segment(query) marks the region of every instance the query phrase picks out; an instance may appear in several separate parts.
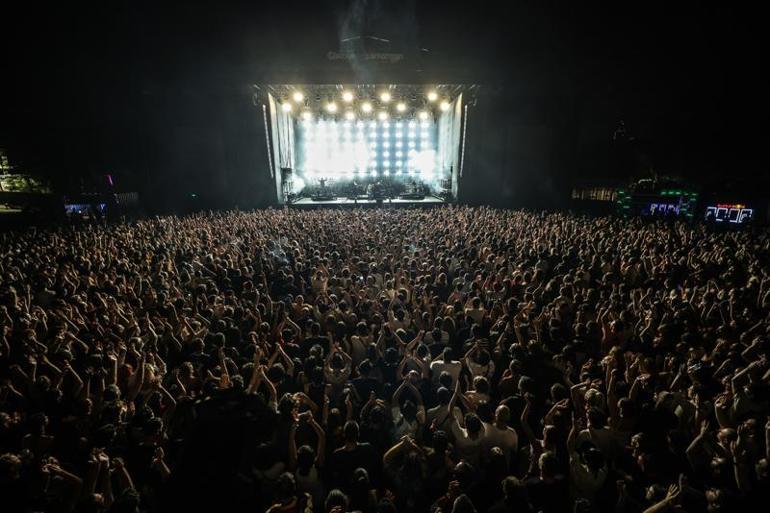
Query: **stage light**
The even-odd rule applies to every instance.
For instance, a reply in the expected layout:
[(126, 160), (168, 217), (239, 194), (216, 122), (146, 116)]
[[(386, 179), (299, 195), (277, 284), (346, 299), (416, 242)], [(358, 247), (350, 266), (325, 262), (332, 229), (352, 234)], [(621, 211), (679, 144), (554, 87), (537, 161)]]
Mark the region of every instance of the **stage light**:
[(308, 111), (306, 111), (302, 113), (302, 118), (306, 121), (310, 121), (312, 118), (312, 114)]
[(378, 113), (378, 119), (382, 121), (386, 120), (388, 117), (388, 113), (384, 111), (382, 111)]
[(410, 121), (408, 124), (408, 126), (410, 129), (415, 127), (416, 125), (417, 124), (413, 121)]
[(372, 111), (372, 107), (371, 103), (367, 102), (364, 102), (361, 106), (362, 111), (365, 113), (369, 113)]
[(427, 95), (427, 99), (431, 102), (435, 102), (438, 98), (438, 94), (434, 91), (430, 91)]
[(345, 118), (348, 120), (353, 120), (355, 119), (355, 115), (354, 112), (350, 111), (349, 111), (345, 113)]
[(396, 151), (395, 156), (398, 158), (402, 158), (403, 156), (403, 152), (399, 150), (400, 151)]
[(284, 102), (281, 107), (284, 112), (291, 112), (292, 108), (292, 106), (290, 103), (286, 102)]
[(354, 96), (352, 92), (348, 91), (344, 91), (342, 95), (343, 101), (347, 102), (348, 103), (352, 102), (354, 100)]
[(402, 102), (401, 102), (397, 104), (397, 108), (396, 106), (398, 112), (402, 112), (402, 113), (406, 111), (406, 104)]
[(293, 100), (298, 103), (302, 102), (304, 100), (304, 96), (301, 92), (297, 91), (298, 92), (294, 92), (293, 96)]
[(386, 177), (390, 175), (390, 172), (387, 170), (385, 170), (383, 174), (385, 175), (383, 176), (387, 176)]
[(443, 111), (448, 111), (450, 107), (450, 103), (447, 101), (445, 100), (440, 103), (440, 109)]
[(385, 91), (380, 96), (381, 101), (385, 103), (389, 102), (391, 100), (391, 96), (389, 92)]
[(420, 111), (418, 115), (419, 119), (422, 120), (427, 120), (429, 115), (428, 114), (426, 111)]
[(329, 102), (326, 106), (326, 110), (331, 113), (335, 113), (337, 111), (337, 107), (336, 103), (332, 102)]

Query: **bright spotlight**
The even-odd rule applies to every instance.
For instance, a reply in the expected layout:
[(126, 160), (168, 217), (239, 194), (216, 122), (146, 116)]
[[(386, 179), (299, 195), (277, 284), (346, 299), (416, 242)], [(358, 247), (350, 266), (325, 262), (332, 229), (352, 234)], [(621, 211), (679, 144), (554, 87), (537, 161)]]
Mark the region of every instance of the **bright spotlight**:
[(294, 92), (293, 96), (293, 100), (298, 103), (303, 101), (304, 97), (304, 96), (301, 92), (297, 91), (298, 92)]
[(349, 91), (344, 91), (342, 95), (343, 101), (349, 103), (353, 101), (354, 97), (353, 93)]
[(389, 92), (385, 91), (380, 96), (381, 101), (385, 103), (389, 102), (391, 100), (391, 96)]
[(355, 114), (351, 111), (349, 111), (345, 113), (345, 118), (348, 120), (354, 120), (355, 118)]
[(438, 94), (434, 91), (430, 91), (429, 93), (428, 91), (427, 97), (429, 101), (434, 102), (438, 99)]
[(406, 104), (402, 102), (401, 102), (397, 104), (397, 108), (396, 106), (398, 112), (405, 112), (406, 110)]
[(308, 111), (304, 111), (302, 114), (302, 116), (303, 120), (308, 121), (310, 121), (312, 118), (312, 114)]
[(365, 113), (369, 113), (372, 111), (372, 107), (371, 103), (367, 102), (364, 102), (361, 106), (362, 111)]
[(418, 115), (419, 119), (422, 120), (427, 120), (428, 118), (428, 113), (425, 111), (420, 111)]
[(337, 111), (337, 107), (336, 103), (332, 102), (329, 102), (326, 106), (326, 110), (331, 113), (333, 113)]
[(284, 112), (291, 112), (292, 108), (292, 106), (290, 103), (286, 102), (284, 103), (283, 103), (281, 107)]
[(378, 113), (378, 119), (382, 121), (386, 120), (388, 117), (388, 113), (384, 111), (382, 111)]
[(450, 103), (447, 101), (445, 100), (440, 103), (440, 109), (443, 111), (448, 111), (450, 107)]

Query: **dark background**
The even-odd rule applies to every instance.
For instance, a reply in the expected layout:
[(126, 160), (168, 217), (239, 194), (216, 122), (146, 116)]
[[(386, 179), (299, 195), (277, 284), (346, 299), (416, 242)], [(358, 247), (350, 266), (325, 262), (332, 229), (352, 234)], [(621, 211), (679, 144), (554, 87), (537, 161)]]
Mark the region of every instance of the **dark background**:
[[(0, 144), (23, 170), (47, 177), (62, 192), (93, 188), (110, 172), (121, 190), (138, 190), (156, 212), (188, 207), (192, 193), (202, 207), (259, 206), (273, 201), (274, 189), (269, 183), (261, 111), (251, 105), (251, 84), (261, 82), (303, 82), (480, 83), (484, 88), (470, 114), (462, 197), (467, 202), (515, 206), (561, 206), (573, 184), (621, 183), (650, 174), (650, 169), (700, 187), (762, 190), (768, 180), (764, 133), (766, 99), (763, 15), (733, 6), (689, 2), (639, 3), (474, 1), (444, 2), (393, 0), (175, 3), (107, 1), (93, 6), (28, 2), (4, 13), (0, 25), (3, 53), (0, 63)], [(326, 59), (327, 51), (338, 51), (340, 37), (371, 35), (392, 40), (391, 51), (405, 54), (403, 63), (356, 67)], [(612, 143), (613, 131), (622, 118), (633, 142)]]

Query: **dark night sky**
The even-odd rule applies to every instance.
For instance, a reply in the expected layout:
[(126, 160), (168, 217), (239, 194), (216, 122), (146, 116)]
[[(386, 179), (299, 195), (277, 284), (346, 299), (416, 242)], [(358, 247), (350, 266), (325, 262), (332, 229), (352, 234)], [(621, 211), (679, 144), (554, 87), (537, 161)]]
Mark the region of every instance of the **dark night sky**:
[[(546, 131), (540, 153), (525, 163), (535, 169), (548, 160), (550, 180), (589, 175), (607, 176), (609, 144), (616, 120), (625, 119), (629, 132), (637, 137), (636, 158), (661, 170), (689, 178), (750, 177), (767, 173), (759, 122), (765, 109), (760, 15), (727, 5), (707, 6), (690, 1), (609, 6), (591, 2), (526, 2), (506, 1), (426, 2), (414, 0), (324, 1), (311, 2), (221, 2), (173, 4), (169, 2), (108, 2), (86, 7), (72, 2), (47, 5), (34, 2), (2, 18), (3, 55), (0, 64), (0, 142), (23, 167), (50, 176), (63, 187), (76, 187), (81, 178), (113, 172), (129, 187), (143, 190), (183, 181), (185, 191), (223, 182), (221, 195), (242, 179), (259, 188), (261, 184), (247, 175), (261, 172), (264, 165), (258, 146), (263, 144), (248, 104), (248, 84), (289, 76), (305, 78), (309, 83), (329, 75), (325, 52), (336, 50), (340, 34), (361, 31), (390, 39), (407, 54), (421, 47), (430, 50), (419, 74), (413, 61), (377, 75), (392, 81), (481, 81), (507, 117), (500, 130), (513, 134)], [(500, 139), (475, 147), (480, 154), (496, 155), (506, 143)], [(500, 155), (500, 162), (516, 161), (516, 156)], [(358, 8), (366, 17), (350, 19)]]

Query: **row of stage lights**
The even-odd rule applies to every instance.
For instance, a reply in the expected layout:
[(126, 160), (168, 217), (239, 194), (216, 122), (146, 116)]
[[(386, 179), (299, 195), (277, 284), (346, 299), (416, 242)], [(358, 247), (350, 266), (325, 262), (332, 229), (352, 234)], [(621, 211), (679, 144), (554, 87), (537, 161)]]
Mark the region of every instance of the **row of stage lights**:
[[(374, 107), (370, 101), (363, 101), (360, 106), (361, 112), (365, 115), (372, 114)], [(333, 99), (325, 104), (324, 108), (330, 114), (334, 114), (338, 112), (338, 105)], [(350, 91), (343, 91), (342, 96), (343, 103), (350, 104), (355, 100), (355, 95)], [(383, 104), (387, 104), (392, 100), (392, 96), (388, 91), (384, 91), (379, 96), (380, 100)], [(304, 93), (297, 91), (291, 96), (295, 103), (300, 104), (304, 101)], [(287, 113), (292, 112), (294, 107), (290, 101), (284, 100), (281, 105), (282, 110)], [(451, 104), (448, 99), (442, 99), (439, 104), (440, 111), (447, 111), (451, 108)], [(439, 94), (434, 91), (427, 92), (427, 98), (429, 102), (434, 103), (439, 100)], [(403, 101), (399, 101), (396, 105), (396, 112), (403, 113), (407, 111), (407, 104)], [(389, 119), (389, 111), (383, 110), (377, 113), (377, 118), (382, 121)], [(418, 118), (423, 121), (429, 119), (429, 112), (422, 110), (417, 113)], [(345, 113), (345, 119), (352, 120), (356, 118), (356, 114), (354, 110), (347, 110)], [(303, 119), (308, 120), (312, 118), (312, 113), (306, 109), (301, 115)]]

